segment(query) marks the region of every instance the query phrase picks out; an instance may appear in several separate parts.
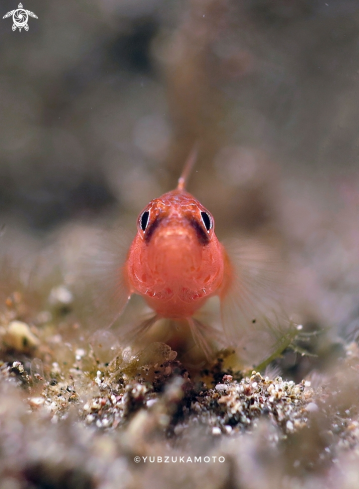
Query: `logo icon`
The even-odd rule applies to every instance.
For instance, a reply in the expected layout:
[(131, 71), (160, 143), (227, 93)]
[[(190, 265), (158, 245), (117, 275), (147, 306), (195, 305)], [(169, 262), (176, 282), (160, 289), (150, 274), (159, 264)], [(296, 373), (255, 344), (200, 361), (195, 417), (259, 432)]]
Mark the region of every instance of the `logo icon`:
[(38, 19), (38, 18), (33, 12), (24, 9), (22, 4), (20, 3), (19, 2), (18, 8), (9, 12), (3, 16), (3, 19), (7, 18), (11, 16), (12, 16), (13, 20), (12, 30), (15, 31), (17, 27), (18, 28), (20, 32), (24, 27), (25, 31), (29, 31), (28, 20), (29, 16)]

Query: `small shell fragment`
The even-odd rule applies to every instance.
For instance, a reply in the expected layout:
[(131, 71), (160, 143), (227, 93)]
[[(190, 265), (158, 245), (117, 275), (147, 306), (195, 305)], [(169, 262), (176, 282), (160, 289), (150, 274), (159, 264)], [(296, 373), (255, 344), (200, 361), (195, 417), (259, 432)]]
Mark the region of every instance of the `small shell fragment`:
[(311, 412), (316, 412), (320, 409), (319, 408), (317, 404), (313, 402), (310, 402), (305, 408), (306, 411)]
[(51, 290), (49, 298), (50, 305), (51, 304), (55, 306), (58, 305), (70, 305), (73, 301), (73, 296), (72, 294), (65, 286), (61, 285), (62, 286), (55, 287)]
[(39, 342), (38, 338), (32, 333), (29, 327), (26, 323), (19, 321), (13, 321), (9, 323), (9, 324), (3, 338), (6, 345), (20, 352), (27, 351), (38, 346)]
[(218, 427), (213, 427), (212, 430), (212, 435), (217, 436), (219, 436), (221, 433), (221, 429)]
[(34, 408), (37, 408), (43, 405), (45, 401), (46, 400), (42, 397), (32, 397), (34, 398), (30, 398), (29, 401), (30, 406)]

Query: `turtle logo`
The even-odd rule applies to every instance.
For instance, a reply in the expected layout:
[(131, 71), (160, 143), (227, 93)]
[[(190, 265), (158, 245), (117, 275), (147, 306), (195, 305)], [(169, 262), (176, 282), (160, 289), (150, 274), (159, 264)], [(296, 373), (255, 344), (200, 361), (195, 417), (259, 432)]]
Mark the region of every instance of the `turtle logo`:
[(20, 3), (19, 2), (18, 8), (7, 13), (3, 16), (3, 19), (7, 18), (11, 16), (12, 16), (13, 20), (12, 30), (15, 31), (17, 27), (18, 28), (20, 32), (24, 27), (25, 31), (29, 31), (28, 20), (29, 16), (30, 16), (37, 19), (39, 18), (32, 12), (24, 9), (22, 4)]

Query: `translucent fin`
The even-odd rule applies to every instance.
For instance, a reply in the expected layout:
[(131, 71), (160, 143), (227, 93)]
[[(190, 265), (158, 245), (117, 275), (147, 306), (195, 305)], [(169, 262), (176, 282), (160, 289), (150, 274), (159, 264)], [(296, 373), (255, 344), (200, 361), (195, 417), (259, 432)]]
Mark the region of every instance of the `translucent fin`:
[(191, 172), (197, 159), (198, 151), (198, 143), (197, 141), (192, 149), (185, 164), (183, 171), (178, 181), (178, 184), (177, 189), (180, 190), (184, 190), (186, 187), (187, 182)]
[(198, 320), (194, 318), (187, 318), (191, 333), (196, 344), (203, 352), (208, 360), (212, 360), (216, 352), (216, 348), (215, 348), (212, 340), (214, 340), (218, 343), (222, 343), (224, 338), (219, 331), (212, 327), (204, 324)]
[(275, 255), (274, 251), (253, 241), (232, 240), (224, 244), (227, 256), (225, 283), (220, 295), (222, 324), (231, 346), (235, 347), (240, 356), (247, 357), (254, 362), (258, 362), (260, 358), (271, 350), (278, 339), (276, 334), (276, 328), (281, 329), (285, 323), (289, 323), (285, 304), (289, 296), (289, 287), (284, 263)]
[(91, 311), (94, 316), (94, 320), (98, 323), (94, 327), (101, 328), (111, 327), (116, 321), (122, 313), (131, 295), (124, 272), (124, 266), (132, 237), (122, 229), (107, 231), (101, 230), (96, 237), (88, 246), (88, 250), (82, 260), (80, 276), (84, 282), (84, 287), (89, 293), (91, 300)]
[(135, 326), (132, 325), (130, 329), (129, 327), (125, 333), (120, 337), (126, 344), (130, 344), (147, 333), (150, 328), (158, 321), (158, 316), (154, 314), (154, 316), (147, 318), (143, 320)]
[(265, 368), (264, 373), (264, 377), (268, 377), (270, 380), (274, 380), (275, 378), (280, 376), (282, 375), (282, 371), (280, 367), (278, 365), (272, 366), (273, 365), (269, 365)]

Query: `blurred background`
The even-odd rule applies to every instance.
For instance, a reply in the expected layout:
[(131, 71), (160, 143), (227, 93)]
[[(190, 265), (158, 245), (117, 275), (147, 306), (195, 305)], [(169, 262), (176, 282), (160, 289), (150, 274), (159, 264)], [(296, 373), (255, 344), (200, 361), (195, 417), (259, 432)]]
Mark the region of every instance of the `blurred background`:
[[(119, 221), (134, 234), (137, 214), (153, 198), (174, 187), (188, 153), (197, 140), (200, 144), (199, 162), (187, 188), (214, 214), (219, 239), (242, 232), (276, 244), (292, 261), (300, 284), (298, 302), (304, 322), (327, 329), (334, 338), (355, 339), (359, 324), (358, 287), (359, 134), (359, 7), (358, 0), (193, 0), (170, 2), (163, 0), (90, 0), (51, 2), (43, 0), (29, 0), (23, 5), (39, 17), (29, 19), (29, 31), (12, 31), (11, 17), (0, 22), (0, 224), (3, 236), (3, 249), (19, 256), (34, 253), (54, 242), (75, 246), (87, 237), (87, 230), (105, 222)], [(1, 16), (16, 7), (16, 0), (1, 1)]]

